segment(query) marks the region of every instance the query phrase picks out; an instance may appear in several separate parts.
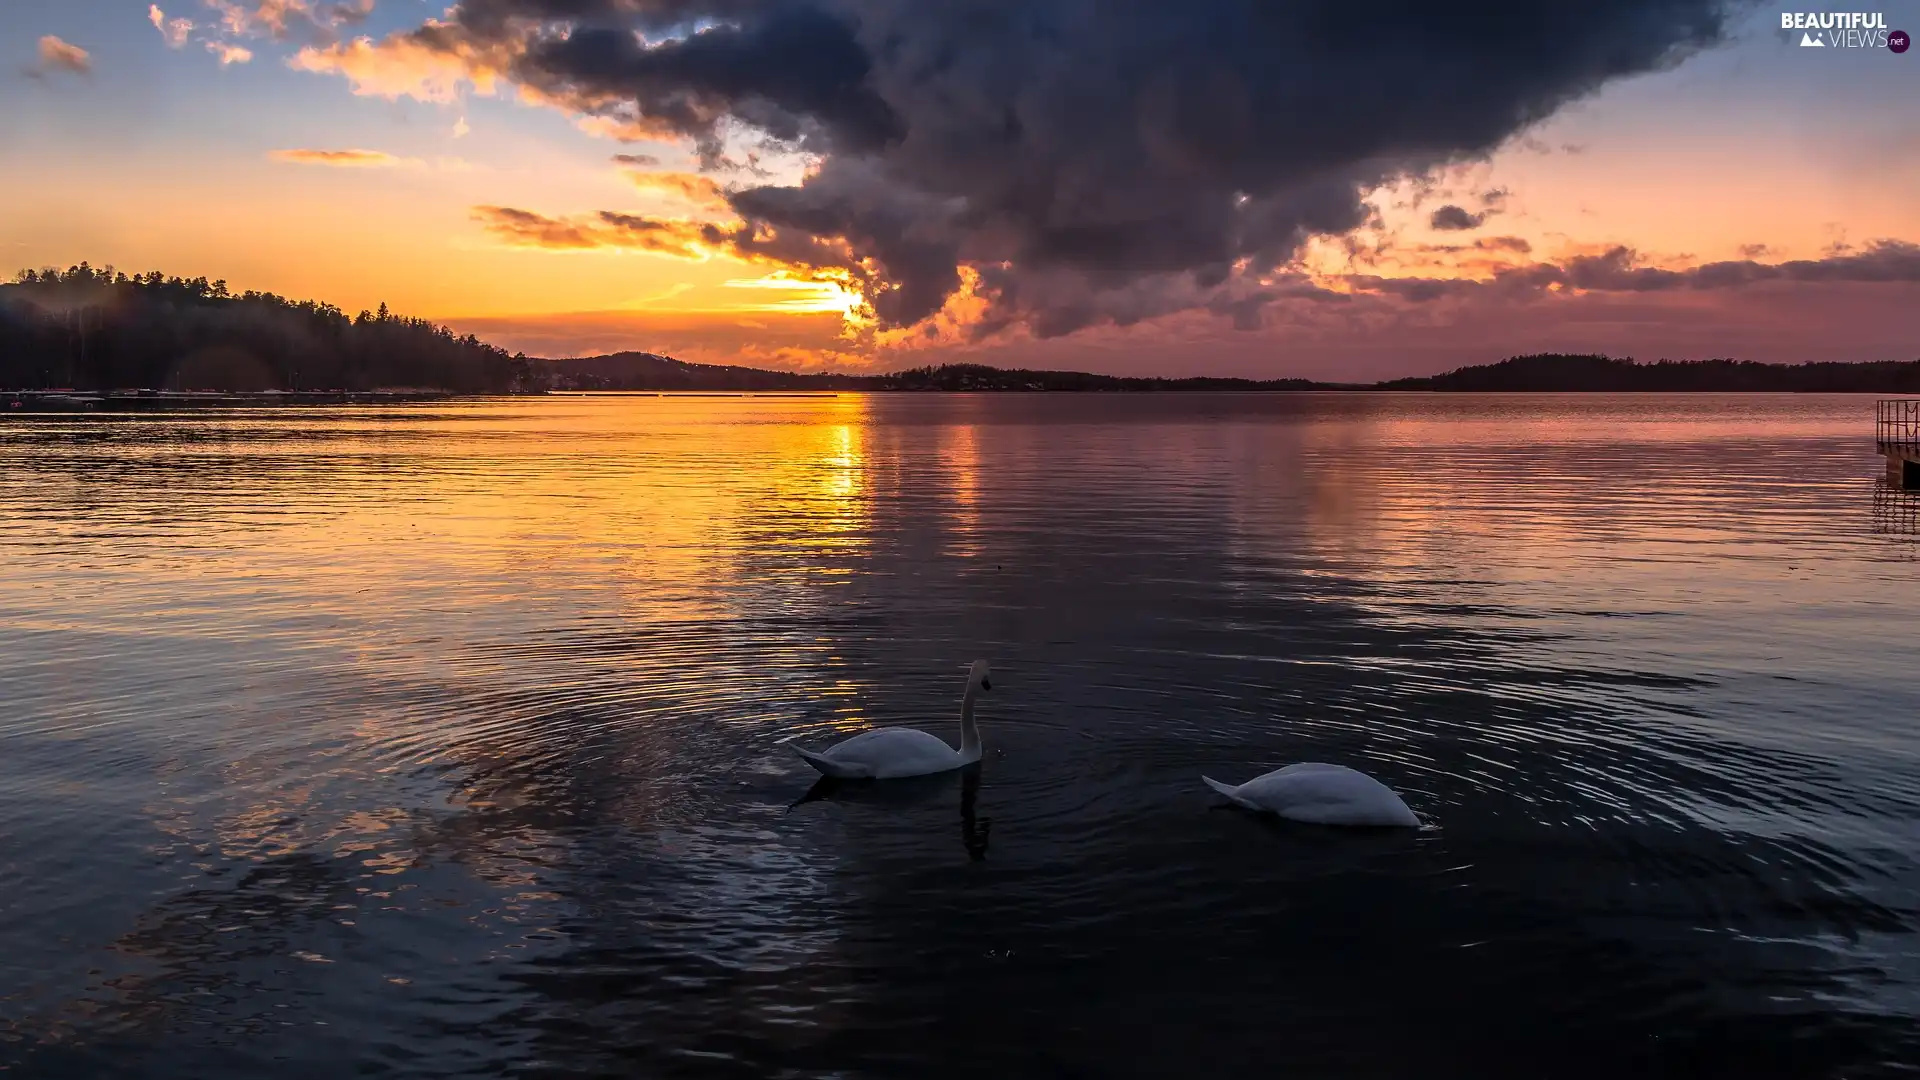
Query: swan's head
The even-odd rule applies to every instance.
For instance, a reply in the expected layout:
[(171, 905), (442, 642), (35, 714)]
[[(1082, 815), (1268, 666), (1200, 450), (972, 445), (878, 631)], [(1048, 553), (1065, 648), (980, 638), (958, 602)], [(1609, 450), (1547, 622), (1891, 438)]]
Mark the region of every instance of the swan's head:
[(988, 662), (983, 659), (974, 661), (970, 667), (969, 676), (969, 686), (982, 691), (991, 691), (990, 670)]

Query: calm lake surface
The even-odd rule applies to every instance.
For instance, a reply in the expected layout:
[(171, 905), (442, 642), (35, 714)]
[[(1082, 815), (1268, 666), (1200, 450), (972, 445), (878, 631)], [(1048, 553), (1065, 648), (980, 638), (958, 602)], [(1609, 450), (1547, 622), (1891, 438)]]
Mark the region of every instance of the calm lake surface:
[[(1878, 485), (1871, 398), (1742, 396), (1060, 395), (561, 397), (430, 405), (5, 421), (0, 446), (0, 1068), (29, 1077), (1086, 1077), (1895, 1076), (1920, 1059), (1920, 512)], [(992, 660), (978, 772), (803, 798), (816, 778), (784, 742), (818, 747), (876, 723), (913, 723), (955, 741), (964, 664)], [(1200, 774), (1235, 782), (1298, 759), (1348, 763), (1395, 787), (1431, 825), (1416, 835), (1283, 826), (1217, 807)]]

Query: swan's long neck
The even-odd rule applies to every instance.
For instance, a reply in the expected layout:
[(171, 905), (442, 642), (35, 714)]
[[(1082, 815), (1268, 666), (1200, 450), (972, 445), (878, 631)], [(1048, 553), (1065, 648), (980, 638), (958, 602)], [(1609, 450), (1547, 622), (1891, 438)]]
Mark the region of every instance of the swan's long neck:
[(977, 758), (981, 755), (982, 745), (975, 717), (975, 704), (978, 691), (976, 685), (970, 681), (965, 690), (962, 703), (961, 718), (962, 736), (960, 752), (963, 757)]

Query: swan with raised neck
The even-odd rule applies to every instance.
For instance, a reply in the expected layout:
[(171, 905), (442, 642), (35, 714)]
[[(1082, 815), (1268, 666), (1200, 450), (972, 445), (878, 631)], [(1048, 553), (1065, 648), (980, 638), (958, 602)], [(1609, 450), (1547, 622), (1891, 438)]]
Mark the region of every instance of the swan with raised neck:
[(983, 745), (975, 715), (977, 695), (992, 690), (988, 661), (978, 659), (970, 666), (961, 704), (961, 742), (957, 750), (938, 737), (916, 729), (892, 727), (871, 729), (816, 753), (796, 746), (797, 754), (824, 775), (844, 779), (888, 779), (927, 775), (957, 769), (981, 760)]

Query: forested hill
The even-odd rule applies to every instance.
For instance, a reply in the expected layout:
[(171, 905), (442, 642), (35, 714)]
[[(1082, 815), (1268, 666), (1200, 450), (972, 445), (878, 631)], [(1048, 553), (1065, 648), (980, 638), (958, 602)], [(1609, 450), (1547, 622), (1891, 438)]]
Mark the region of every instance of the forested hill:
[(781, 390), (869, 390), (878, 388), (873, 377), (827, 374), (805, 374), (734, 366), (692, 363), (653, 353), (623, 352), (606, 355), (534, 362), (537, 378), (543, 377), (549, 387), (559, 390), (731, 390), (752, 391)]
[(530, 371), (527, 359), (426, 321), (392, 315), (385, 308), (352, 316), (330, 305), (256, 292), (231, 293), (225, 282), (166, 277), (158, 272), (131, 275), (83, 264), (66, 271), (22, 272), (14, 283), (0, 285), (0, 387), (19, 388), (249, 390), (361, 390), (402, 387), (468, 393), (502, 393), (524, 388)]
[(902, 390), (1033, 390), (1101, 392), (1305, 390), (1333, 388), (1304, 379), (1255, 380), (1218, 377), (1191, 377), (1177, 378), (1113, 376), (1066, 371), (1003, 369), (971, 364), (950, 364), (900, 371), (877, 377), (885, 389)]
[(546, 362), (554, 389), (605, 390), (795, 390), (944, 391), (989, 390), (1108, 391), (1313, 389), (1318, 385), (1306, 380), (1255, 380), (1201, 377), (1174, 379), (1112, 376), (1076, 372), (994, 368), (975, 364), (952, 364), (917, 368), (879, 375), (801, 374), (721, 365), (694, 364), (651, 353), (632, 352)]
[(1256, 380), (1209, 377), (1171, 378), (1120, 377), (1079, 372), (1003, 369), (974, 364), (948, 364), (869, 376), (791, 373), (721, 365), (693, 364), (651, 353), (621, 353), (604, 356), (535, 362), (535, 378), (545, 371), (554, 389), (629, 390), (1083, 391), (1088, 392), (1371, 390), (1459, 392), (1836, 392), (1920, 394), (1920, 362), (1768, 364), (1730, 360), (1638, 362), (1595, 355), (1543, 354), (1516, 357), (1493, 364), (1467, 367), (1437, 376), (1401, 379), (1375, 384), (1328, 384), (1299, 379)]
[(1376, 389), (1472, 392), (1759, 392), (1920, 394), (1920, 361), (1864, 363), (1812, 362), (1788, 366), (1720, 359), (1701, 361), (1661, 361), (1644, 363), (1595, 355), (1540, 354), (1515, 357), (1494, 364), (1466, 367), (1437, 376), (1403, 379), (1377, 384)]

